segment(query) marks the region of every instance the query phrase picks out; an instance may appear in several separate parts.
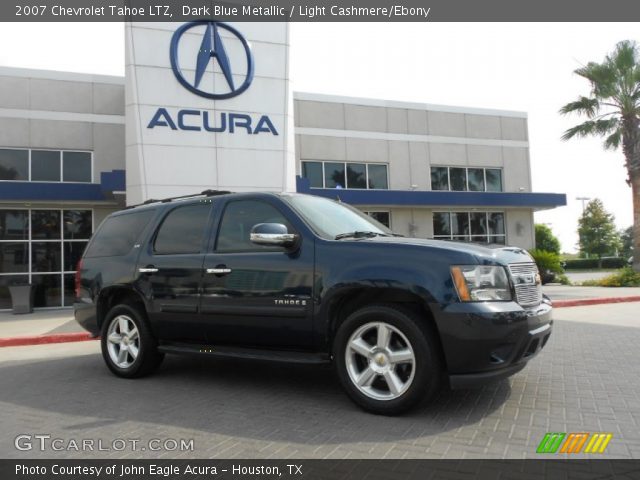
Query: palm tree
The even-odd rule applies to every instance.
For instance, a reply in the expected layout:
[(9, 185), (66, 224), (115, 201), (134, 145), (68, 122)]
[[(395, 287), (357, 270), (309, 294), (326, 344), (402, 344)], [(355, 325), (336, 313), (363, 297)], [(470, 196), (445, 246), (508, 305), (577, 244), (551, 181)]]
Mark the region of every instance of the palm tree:
[(602, 63), (591, 62), (574, 72), (589, 81), (591, 89), (590, 96), (581, 96), (575, 101), (569, 103), (560, 109), (561, 114), (577, 113), (587, 117), (586, 121), (567, 130), (562, 137), (563, 140), (579, 137), (595, 136), (604, 137), (604, 149), (617, 150), (621, 145), (628, 174), (627, 182), (632, 188), (634, 217), (633, 234), (634, 262), (633, 269), (640, 272), (640, 51), (636, 42), (627, 40), (618, 43), (612, 53), (606, 56)]

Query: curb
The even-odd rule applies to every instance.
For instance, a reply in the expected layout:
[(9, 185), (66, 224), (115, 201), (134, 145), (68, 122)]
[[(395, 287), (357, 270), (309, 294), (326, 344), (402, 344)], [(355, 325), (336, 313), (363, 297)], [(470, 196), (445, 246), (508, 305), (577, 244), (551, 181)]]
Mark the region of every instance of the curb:
[(97, 339), (98, 337), (92, 337), (89, 333), (82, 332), (78, 333), (50, 334), (34, 336), (0, 337), (0, 347), (24, 346), (60, 343), (77, 342)]
[(640, 296), (629, 296), (625, 297), (614, 297), (594, 298), (570, 300), (552, 300), (552, 306), (556, 308), (583, 306), (618, 303), (635, 302), (640, 302)]

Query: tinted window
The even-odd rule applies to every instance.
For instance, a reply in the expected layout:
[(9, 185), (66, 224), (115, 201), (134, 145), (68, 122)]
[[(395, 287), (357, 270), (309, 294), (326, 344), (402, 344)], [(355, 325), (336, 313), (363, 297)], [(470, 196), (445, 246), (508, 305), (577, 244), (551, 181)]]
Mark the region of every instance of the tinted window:
[(302, 162), (302, 176), (308, 179), (310, 183), (310, 187), (315, 188), (323, 188), (323, 171), (321, 162)]
[(345, 188), (345, 163), (332, 163), (328, 162), (324, 164), (325, 172), (325, 188)]
[(347, 188), (356, 189), (367, 189), (366, 174), (366, 164), (347, 164)]
[(60, 239), (61, 232), (60, 221), (60, 210), (31, 210), (32, 235), (32, 239), (44, 239), (48, 240), (55, 239)]
[(28, 211), (22, 210), (0, 210), (0, 240), (24, 240), (28, 239), (29, 232), (28, 221)]
[(199, 253), (202, 248), (202, 244), (209, 217), (211, 207), (211, 203), (200, 203), (186, 206), (179, 207), (171, 211), (165, 218), (157, 234), (154, 246), (154, 252), (157, 254), (180, 254)]
[(91, 154), (87, 152), (63, 152), (63, 182), (91, 182)]
[(486, 169), (486, 190), (490, 192), (500, 192), (503, 190), (502, 185), (502, 178), (500, 169)]
[(484, 182), (484, 169), (480, 168), (468, 168), (468, 186), (470, 191), (485, 191)]
[(250, 240), (250, 233), (252, 229), (256, 224), (265, 223), (277, 223), (284, 224), (291, 233), (292, 228), (284, 217), (276, 208), (269, 204), (261, 201), (249, 200), (244, 201), (237, 201), (229, 203), (225, 210), (219, 230), (216, 246), (216, 251), (237, 251), (256, 250), (258, 251), (266, 249), (273, 250), (274, 247), (266, 247), (253, 244)]
[(31, 155), (31, 181), (60, 181), (60, 151), (46, 151), (32, 150)]
[(444, 235), (448, 236), (451, 235), (450, 216), (449, 212), (434, 212), (433, 217), (433, 221), (434, 235), (438, 236), (440, 235)]
[(20, 180), (24, 181), (28, 180), (28, 150), (0, 149), (0, 180)]
[(452, 234), (455, 236), (467, 235), (469, 232), (469, 222), (468, 213), (464, 212), (452, 212), (451, 215), (451, 226)]
[(449, 190), (448, 179), (448, 167), (431, 167), (431, 190)]
[(92, 232), (92, 210), (64, 210), (63, 217), (64, 237), (66, 240), (79, 239), (89, 239)]
[(368, 164), (368, 171), (369, 189), (388, 189), (387, 169), (387, 165), (376, 165)]
[(385, 226), (385, 227), (390, 228), (390, 212), (379, 212), (374, 211), (372, 212), (366, 212), (367, 214), (378, 222)]
[(141, 233), (155, 213), (152, 209), (143, 211), (134, 212), (107, 218), (96, 234), (87, 251), (85, 257), (99, 257), (124, 255), (130, 251)]
[(466, 168), (450, 168), (450, 174), (451, 190), (456, 191), (466, 191), (467, 189), (466, 172)]
[(0, 272), (4, 273), (27, 272), (28, 270), (28, 258), (29, 260), (28, 246), (28, 242), (0, 242)]

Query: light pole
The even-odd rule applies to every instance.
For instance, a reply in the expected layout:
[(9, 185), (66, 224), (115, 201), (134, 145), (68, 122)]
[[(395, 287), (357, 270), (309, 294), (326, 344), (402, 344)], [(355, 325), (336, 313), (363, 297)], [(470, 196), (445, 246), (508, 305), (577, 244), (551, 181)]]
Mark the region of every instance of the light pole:
[(591, 198), (590, 197), (586, 197), (582, 196), (584, 197), (576, 197), (576, 200), (578, 200), (582, 202), (582, 212), (584, 216), (585, 206), (585, 202), (591, 200)]

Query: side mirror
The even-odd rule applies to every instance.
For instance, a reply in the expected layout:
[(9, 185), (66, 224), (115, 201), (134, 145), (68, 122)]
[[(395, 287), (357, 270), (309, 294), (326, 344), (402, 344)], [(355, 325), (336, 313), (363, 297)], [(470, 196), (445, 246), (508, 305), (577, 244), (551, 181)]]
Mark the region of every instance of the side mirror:
[(298, 241), (298, 235), (289, 233), (285, 225), (277, 223), (262, 223), (254, 226), (251, 231), (250, 236), (250, 241), (255, 244), (265, 246), (272, 246), (291, 247)]

